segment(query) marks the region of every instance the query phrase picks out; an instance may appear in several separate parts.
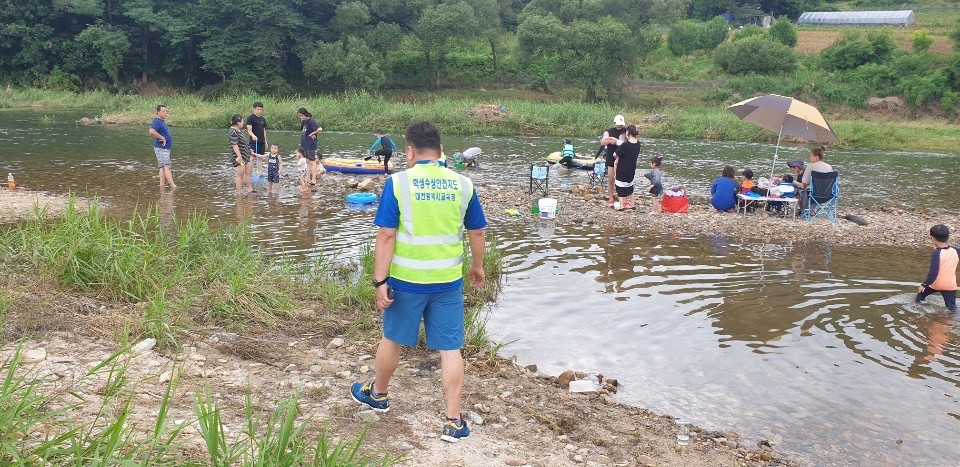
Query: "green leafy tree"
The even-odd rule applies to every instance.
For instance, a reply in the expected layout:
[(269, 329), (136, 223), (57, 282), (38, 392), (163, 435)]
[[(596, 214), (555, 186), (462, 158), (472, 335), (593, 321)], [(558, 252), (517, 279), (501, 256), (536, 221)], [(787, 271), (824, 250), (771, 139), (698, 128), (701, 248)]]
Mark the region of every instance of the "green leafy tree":
[(118, 84), (120, 69), (127, 54), (131, 47), (130, 41), (124, 32), (100, 25), (90, 25), (76, 37), (80, 42), (88, 44), (97, 54), (101, 67), (113, 81), (114, 85)]
[(498, 44), (504, 31), (501, 19), (501, 5), (495, 0), (473, 0), (472, 4), (474, 8), (476, 20), (479, 25), (479, 34), (490, 46), (491, 50), (492, 66), (495, 77), (499, 73), (498, 51)]
[(959, 20), (955, 28), (955, 29), (948, 34), (949, 38), (954, 41), (954, 48), (956, 51), (960, 51), (960, 22)]
[(370, 10), (365, 4), (355, 1), (340, 4), (337, 8), (334, 16), (331, 22), (331, 29), (340, 37), (344, 37), (358, 34), (371, 20)]
[(794, 25), (785, 17), (780, 17), (770, 28), (769, 32), (772, 39), (785, 45), (792, 48), (796, 46), (798, 41), (798, 34)]
[(473, 37), (476, 32), (477, 22), (473, 8), (465, 1), (454, 3), (443, 3), (430, 6), (424, 10), (416, 26), (416, 34), (421, 41), (428, 66), (432, 69), (432, 78), (431, 83), (436, 89), (440, 86), (444, 75), (446, 58), (451, 46), (451, 41), (455, 38), (464, 38)]
[(928, 34), (926, 30), (921, 29), (914, 32), (912, 40), (913, 50), (918, 53), (924, 53), (929, 49), (933, 42), (933, 38)]
[(379, 90), (387, 78), (380, 64), (380, 56), (361, 39), (351, 36), (333, 43), (320, 42), (313, 48), (314, 54), (304, 62), (304, 73), (308, 76), (316, 79), (326, 88), (332, 90), (346, 89), (351, 91), (366, 90)]
[(863, 65), (870, 63), (882, 64), (888, 61), (896, 46), (887, 31), (869, 32), (865, 40), (859, 32), (853, 31), (845, 33), (832, 44), (822, 51), (820, 57), (823, 68), (833, 71), (838, 70), (851, 70)]
[(711, 51), (721, 44), (726, 41), (729, 35), (729, 24), (721, 17), (717, 16), (700, 26), (698, 37), (699, 48), (706, 51)]
[(669, 50), (676, 56), (684, 56), (699, 50), (711, 51), (727, 39), (729, 32), (729, 26), (723, 18), (717, 17), (706, 23), (700, 23), (690, 20), (682, 21), (673, 25), (669, 32), (667, 42)]
[(768, 34), (766, 29), (756, 25), (748, 25), (742, 29), (736, 31), (733, 36), (732, 41), (737, 41), (756, 36), (765, 36)]

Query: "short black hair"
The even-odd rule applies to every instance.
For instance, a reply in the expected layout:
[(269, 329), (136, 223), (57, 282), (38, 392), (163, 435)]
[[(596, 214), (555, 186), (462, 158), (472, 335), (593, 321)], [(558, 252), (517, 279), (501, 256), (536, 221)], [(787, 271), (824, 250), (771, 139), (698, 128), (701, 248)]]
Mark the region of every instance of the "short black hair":
[(378, 127), (375, 131), (375, 134), (379, 135), (383, 135), (385, 134), (383, 130), (379, 128)]
[(441, 140), (440, 133), (434, 124), (428, 121), (422, 121), (411, 124), (406, 130), (405, 137), (406, 143), (418, 150), (428, 149), (432, 149), (437, 151), (441, 151)]
[(264, 106), (262, 102), (258, 101), (256, 102), (254, 102), (252, 106), (254, 108), (263, 108)]
[(742, 172), (742, 176), (748, 180), (752, 180), (753, 176), (754, 175), (752, 170), (750, 169), (746, 169)]
[(722, 170), (722, 177), (727, 178), (731, 178), (732, 180), (735, 176), (735, 170), (733, 166), (727, 165)]
[(311, 118), (312, 118), (312, 114), (304, 107), (302, 107), (298, 109), (297, 113), (306, 117)]
[(937, 224), (930, 229), (930, 236), (934, 238), (937, 242), (948, 242), (950, 233), (949, 228), (945, 225), (941, 224)]
[(160, 104), (156, 106), (156, 112), (159, 112), (162, 108), (166, 108), (167, 106), (164, 104)]
[(565, 139), (564, 140), (564, 144), (572, 144), (572, 143), (571, 139), (567, 138)]

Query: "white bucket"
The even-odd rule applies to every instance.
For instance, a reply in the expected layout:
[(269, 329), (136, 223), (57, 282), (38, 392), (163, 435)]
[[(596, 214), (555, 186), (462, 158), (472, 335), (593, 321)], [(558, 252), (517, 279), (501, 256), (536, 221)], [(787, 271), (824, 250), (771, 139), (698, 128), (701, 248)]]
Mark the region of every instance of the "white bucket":
[(541, 218), (550, 219), (555, 217), (558, 201), (552, 198), (541, 198), (538, 202), (540, 214)]

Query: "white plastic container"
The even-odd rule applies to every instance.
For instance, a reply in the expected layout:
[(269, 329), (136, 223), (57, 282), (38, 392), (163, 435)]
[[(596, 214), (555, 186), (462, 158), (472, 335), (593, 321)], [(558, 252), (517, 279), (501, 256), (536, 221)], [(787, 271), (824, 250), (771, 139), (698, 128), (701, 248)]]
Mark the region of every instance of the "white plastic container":
[(556, 214), (557, 207), (558, 201), (552, 198), (541, 198), (538, 202), (540, 214), (541, 218), (547, 219), (551, 219), (555, 218)]
[(579, 379), (579, 380), (570, 381), (569, 390), (572, 393), (576, 393), (593, 392), (597, 391), (597, 386), (593, 379)]

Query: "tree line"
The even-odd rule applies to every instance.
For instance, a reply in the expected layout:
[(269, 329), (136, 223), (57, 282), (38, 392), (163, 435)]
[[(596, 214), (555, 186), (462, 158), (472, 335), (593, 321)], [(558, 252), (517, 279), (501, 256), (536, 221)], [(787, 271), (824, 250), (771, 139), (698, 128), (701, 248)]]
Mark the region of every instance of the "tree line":
[[(762, 12), (793, 16), (818, 5), (820, 0), (238, 0), (231, 2), (201, 0), (2, 0), (0, 23), (0, 83), (76, 90), (98, 88), (122, 89), (151, 82), (192, 90), (214, 85), (233, 90), (282, 93), (310, 91), (376, 90), (386, 86), (442, 86), (447, 78), (452, 47), (467, 42), (483, 45), (490, 58), (486, 75), (501, 79), (536, 81), (558, 76), (583, 86), (591, 100), (608, 93), (637, 60), (659, 47), (666, 27), (688, 18), (706, 20), (727, 12), (740, 20)], [(508, 55), (502, 48), (518, 44)]]

